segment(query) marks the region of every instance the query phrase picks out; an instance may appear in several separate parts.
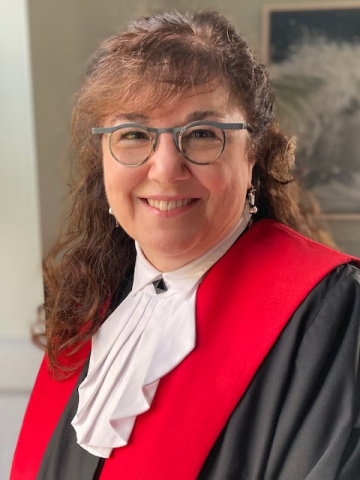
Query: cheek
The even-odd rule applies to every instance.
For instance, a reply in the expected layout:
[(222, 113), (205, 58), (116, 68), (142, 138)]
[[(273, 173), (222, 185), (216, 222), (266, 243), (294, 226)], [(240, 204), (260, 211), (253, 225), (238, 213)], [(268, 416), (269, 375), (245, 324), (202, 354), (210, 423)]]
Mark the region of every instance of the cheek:
[[(104, 183), (106, 192), (109, 202), (115, 202), (116, 204), (117, 199), (130, 196), (133, 190), (140, 182), (142, 177), (141, 170), (127, 168), (119, 164), (111, 157), (104, 155), (103, 164)], [(117, 205), (112, 205), (113, 209)]]
[(114, 167), (112, 163), (111, 158), (110, 159), (107, 152), (103, 147), (103, 171), (105, 190), (108, 197), (112, 189), (112, 181), (114, 177), (114, 172), (115, 174), (117, 173), (113, 171)]
[(114, 210), (115, 205), (112, 204), (116, 202), (116, 197), (122, 195), (123, 191), (122, 178), (118, 171), (107, 164), (107, 162), (104, 162), (104, 179), (105, 189), (108, 200)]
[(237, 199), (241, 200), (246, 196), (246, 192), (251, 186), (252, 170), (253, 166), (251, 163), (243, 161), (244, 162), (232, 162), (227, 165), (222, 165), (221, 168), (217, 167), (203, 175), (201, 181), (204, 187), (205, 187), (209, 190), (210, 194), (222, 196), (229, 199)]

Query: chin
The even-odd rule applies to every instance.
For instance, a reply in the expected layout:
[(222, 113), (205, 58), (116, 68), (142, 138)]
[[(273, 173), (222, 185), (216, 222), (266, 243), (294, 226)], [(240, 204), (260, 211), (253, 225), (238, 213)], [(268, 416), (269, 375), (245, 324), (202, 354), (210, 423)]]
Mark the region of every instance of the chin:
[(175, 240), (170, 241), (161, 242), (148, 246), (144, 245), (144, 248), (158, 256), (162, 256), (171, 258), (172, 257), (184, 256), (189, 254), (193, 250), (191, 242), (187, 243), (180, 243)]
[[(153, 242), (139, 243), (145, 255), (148, 259), (155, 267), (165, 271), (179, 268), (202, 254), (200, 246), (194, 239), (182, 240), (172, 237), (170, 238), (163, 239), (158, 239)], [(164, 266), (169, 265), (168, 269)]]

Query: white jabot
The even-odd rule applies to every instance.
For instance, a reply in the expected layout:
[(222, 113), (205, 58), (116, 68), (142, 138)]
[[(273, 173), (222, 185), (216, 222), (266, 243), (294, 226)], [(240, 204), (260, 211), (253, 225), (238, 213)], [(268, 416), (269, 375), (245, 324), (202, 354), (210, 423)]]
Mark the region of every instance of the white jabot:
[[(174, 368), (194, 349), (196, 340), (195, 325), (195, 299), (198, 286), (207, 270), (220, 258), (221, 258), (247, 226), (250, 217), (247, 206), (239, 223), (233, 231), (217, 245), (200, 257), (180, 268), (171, 272), (163, 273), (154, 268), (147, 260), (136, 242), (137, 255), (132, 290), (122, 303), (112, 313), (93, 337), (88, 373), (86, 377), (79, 387), (79, 401), (77, 413), (72, 422), (76, 432), (78, 444), (90, 453), (100, 457), (109, 457), (113, 448), (126, 446), (137, 416), (149, 409), (160, 379)], [(164, 279), (167, 290), (157, 295), (152, 281)]]

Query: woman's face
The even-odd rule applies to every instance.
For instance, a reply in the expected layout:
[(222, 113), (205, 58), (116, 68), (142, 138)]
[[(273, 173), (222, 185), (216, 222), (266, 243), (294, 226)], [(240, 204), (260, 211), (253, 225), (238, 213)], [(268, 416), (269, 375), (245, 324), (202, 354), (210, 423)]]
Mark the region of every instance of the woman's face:
[[(203, 254), (231, 232), (239, 221), (243, 211), (247, 190), (251, 184), (253, 161), (248, 156), (246, 145), (248, 134), (246, 130), (226, 130), (226, 146), (220, 157), (209, 165), (198, 165), (188, 162), (176, 148), (171, 133), (162, 133), (159, 137), (157, 148), (143, 165), (132, 168), (127, 167), (115, 161), (108, 150), (106, 135), (103, 140), (103, 162), (105, 187), (109, 204), (118, 222), (131, 237), (137, 240), (148, 260), (161, 271), (170, 271), (183, 265)], [(134, 116), (141, 114), (142, 120), (136, 122), (148, 127), (165, 128), (185, 125), (197, 119), (231, 123), (244, 122), (244, 116), (240, 110), (231, 106), (226, 88), (219, 87), (210, 91), (203, 86), (196, 88), (183, 96), (176, 106), (169, 109), (154, 109), (149, 116), (137, 111), (132, 115), (123, 116), (119, 113), (106, 120), (105, 127), (134, 121)]]

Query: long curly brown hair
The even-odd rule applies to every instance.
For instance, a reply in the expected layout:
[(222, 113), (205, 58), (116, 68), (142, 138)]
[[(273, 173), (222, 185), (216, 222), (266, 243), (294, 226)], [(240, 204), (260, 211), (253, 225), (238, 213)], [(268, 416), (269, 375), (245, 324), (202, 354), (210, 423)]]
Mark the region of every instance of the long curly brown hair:
[(114, 229), (114, 218), (109, 215), (102, 170), (101, 137), (91, 134), (91, 127), (103, 125), (104, 118), (119, 112), (146, 112), (159, 105), (169, 106), (176, 103), (183, 94), (194, 86), (216, 82), (228, 89), (231, 100), (241, 109), (252, 129), (248, 146), (256, 160), (253, 172), (253, 183), (256, 188), (256, 201), (258, 212), (254, 219), (271, 218), (278, 220), (310, 237), (320, 240), (317, 226), (313, 221), (311, 202), (307, 202), (306, 212), (301, 207), (300, 190), (296, 182), (291, 181), (294, 161), (294, 144), (281, 133), (273, 114), (273, 99), (266, 70), (256, 59), (244, 41), (236, 32), (233, 26), (219, 13), (207, 11), (193, 14), (166, 13), (153, 15), (131, 23), (126, 31), (106, 40), (92, 58), (84, 84), (79, 93), (72, 120), (73, 170), (72, 192), (73, 206), (63, 236), (44, 261), (46, 335), (49, 359), (54, 370), (63, 372), (74, 369), (76, 352), (94, 333), (102, 323), (108, 300), (117, 288), (135, 257), (134, 242), (121, 227)]

